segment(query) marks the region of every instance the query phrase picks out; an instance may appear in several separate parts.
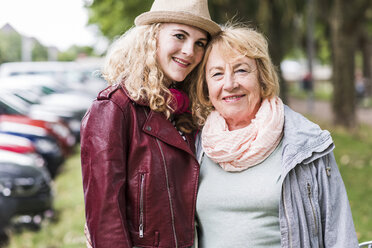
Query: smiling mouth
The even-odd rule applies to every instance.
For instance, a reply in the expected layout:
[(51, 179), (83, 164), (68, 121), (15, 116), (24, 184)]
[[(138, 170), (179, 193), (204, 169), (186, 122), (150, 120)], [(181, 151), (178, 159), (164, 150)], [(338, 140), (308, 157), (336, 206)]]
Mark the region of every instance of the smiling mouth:
[(232, 101), (237, 100), (245, 96), (246, 95), (237, 95), (233, 96), (223, 97), (222, 99), (226, 101)]
[(174, 57), (173, 56), (173, 60), (178, 63), (184, 66), (187, 66), (191, 64), (187, 62), (178, 58)]

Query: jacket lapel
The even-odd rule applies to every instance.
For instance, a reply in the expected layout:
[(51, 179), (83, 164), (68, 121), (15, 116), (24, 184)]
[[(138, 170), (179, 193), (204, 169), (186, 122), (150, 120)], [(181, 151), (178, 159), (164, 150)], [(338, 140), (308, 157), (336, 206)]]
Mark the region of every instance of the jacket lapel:
[(147, 113), (147, 118), (142, 128), (143, 131), (148, 134), (151, 135), (168, 144), (183, 150), (195, 157), (194, 151), (195, 149), (191, 150), (190, 146), (194, 147), (194, 143), (191, 138), (190, 135), (186, 135), (187, 141), (184, 140), (177, 130), (170, 121), (166, 120), (162, 114), (153, 111), (149, 111), (151, 112)]

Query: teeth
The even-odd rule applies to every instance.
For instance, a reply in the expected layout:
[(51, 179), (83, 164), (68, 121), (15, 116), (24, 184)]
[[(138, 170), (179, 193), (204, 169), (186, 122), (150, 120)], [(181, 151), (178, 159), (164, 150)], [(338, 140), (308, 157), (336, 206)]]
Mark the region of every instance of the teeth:
[(240, 98), (238, 97), (240, 96), (233, 96), (231, 97), (227, 97), (224, 99), (229, 100)]
[(183, 65), (187, 65), (189, 64), (182, 61), (177, 58), (174, 58), (175, 61)]

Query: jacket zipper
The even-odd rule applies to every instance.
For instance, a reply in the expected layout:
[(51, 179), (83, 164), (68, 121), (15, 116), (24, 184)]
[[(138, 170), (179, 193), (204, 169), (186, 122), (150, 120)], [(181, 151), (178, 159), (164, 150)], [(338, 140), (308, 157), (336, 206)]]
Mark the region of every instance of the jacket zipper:
[(310, 183), (307, 183), (307, 190), (308, 196), (312, 210), (314, 220), (315, 228), (315, 233), (317, 236), (318, 230), (317, 220), (316, 217), (315, 210), (312, 199), (312, 194), (311, 187)]
[(140, 183), (140, 208), (139, 225), (139, 237), (142, 238), (143, 238), (144, 234), (144, 210), (143, 206), (144, 202), (143, 203), (144, 191), (144, 185), (145, 175), (143, 174), (141, 174)]
[[(158, 139), (156, 138), (157, 143), (160, 150), (163, 161), (164, 168), (165, 172), (166, 180), (167, 191), (170, 205), (171, 216), (171, 220), (173, 232), (174, 237), (175, 241), (175, 248), (178, 248), (178, 244), (177, 237), (175, 229), (175, 222), (173, 206), (172, 201), (170, 189), (169, 184), (169, 180), (168, 175), (166, 162), (162, 148)], [(143, 109), (146, 116), (147, 118), (148, 116), (148, 112), (147, 114), (146, 109)]]
[(289, 247), (292, 248), (292, 236), (291, 231), (290, 224), (287, 211), (286, 204), (285, 195), (285, 191), (286, 190), (282, 189), (283, 199), (283, 205), (284, 211), (288, 226), (288, 235), (289, 243)]
[(166, 163), (163, 151), (160, 144), (159, 140), (156, 138), (157, 143), (159, 148), (160, 149), (163, 161), (164, 168), (165, 172), (167, 189), (169, 201), (170, 202), (170, 206), (172, 225), (173, 233), (175, 241), (175, 248), (178, 248), (178, 244), (177, 237), (175, 229), (175, 227), (174, 212), (173, 207), (171, 195), (169, 184), (169, 180), (168, 176)]

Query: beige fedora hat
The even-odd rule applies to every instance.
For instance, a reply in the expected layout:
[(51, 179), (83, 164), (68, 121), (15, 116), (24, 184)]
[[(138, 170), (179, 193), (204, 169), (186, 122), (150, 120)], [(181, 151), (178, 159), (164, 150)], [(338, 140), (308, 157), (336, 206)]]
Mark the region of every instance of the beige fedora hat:
[(154, 23), (162, 23), (166, 22), (171, 23), (178, 23), (190, 25), (199, 28), (208, 32), (212, 36), (218, 33), (221, 29), (218, 24), (212, 21), (209, 12), (207, 0), (154, 0), (153, 4), (150, 11), (143, 13), (135, 18), (135, 26), (151, 24)]

